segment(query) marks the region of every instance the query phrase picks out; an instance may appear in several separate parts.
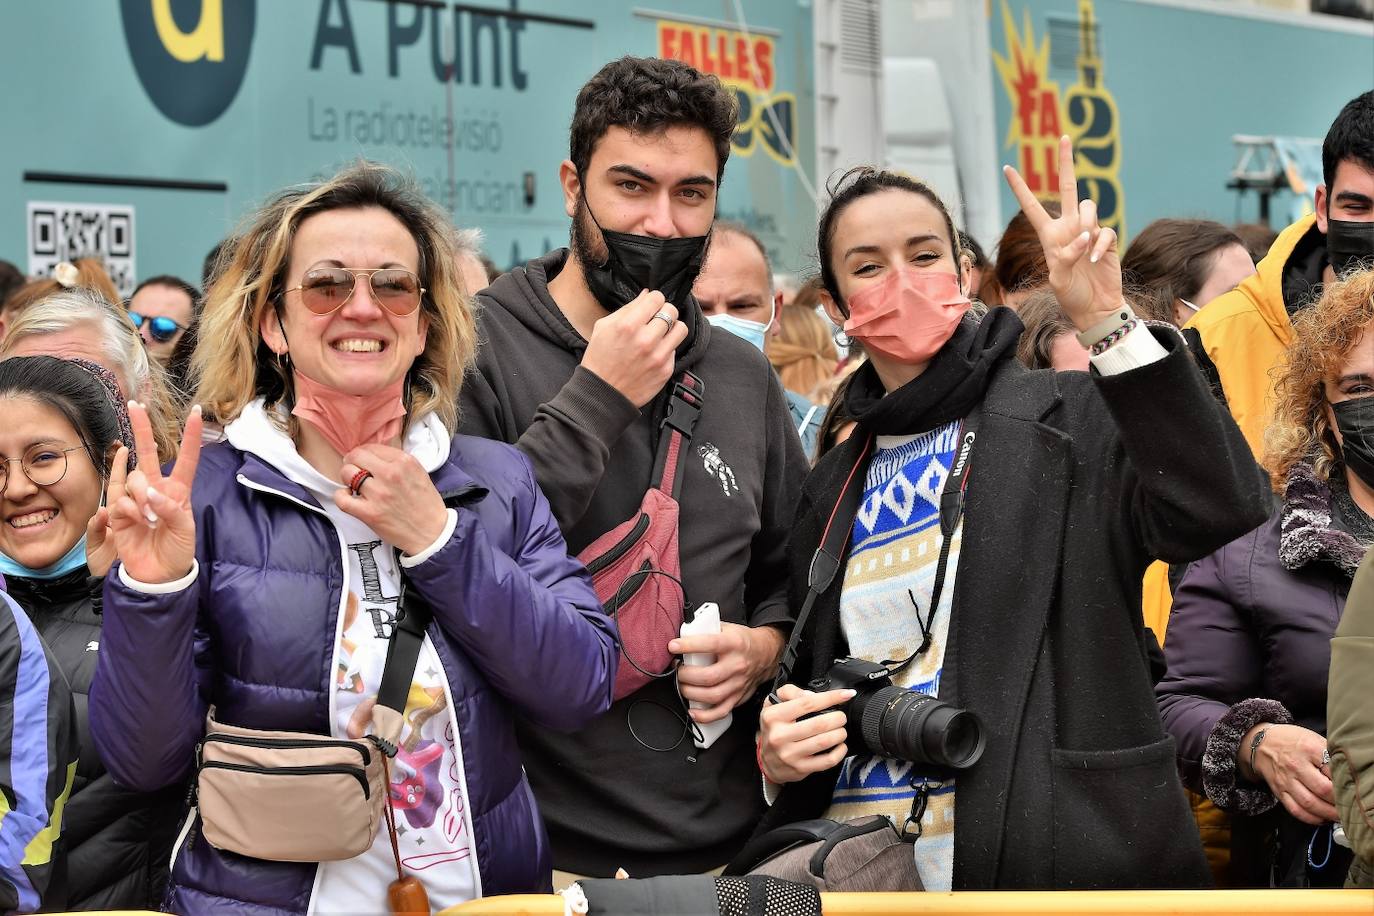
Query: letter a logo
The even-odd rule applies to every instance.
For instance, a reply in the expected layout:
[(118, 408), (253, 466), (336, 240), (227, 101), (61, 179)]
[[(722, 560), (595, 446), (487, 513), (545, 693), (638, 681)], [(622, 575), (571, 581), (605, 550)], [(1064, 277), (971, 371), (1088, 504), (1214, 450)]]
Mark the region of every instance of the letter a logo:
[(218, 119), (232, 104), (246, 76), (254, 32), (257, 0), (119, 0), (126, 40), (133, 65), (141, 85), (156, 109), (171, 121), (189, 127), (201, 127)]
[(177, 25), (171, 9), (171, 0), (151, 0), (153, 17), (157, 34), (162, 44), (175, 59), (183, 63), (190, 63), (203, 58), (213, 62), (222, 62), (224, 58), (224, 36), (222, 0), (202, 0), (199, 22), (192, 32), (186, 33)]

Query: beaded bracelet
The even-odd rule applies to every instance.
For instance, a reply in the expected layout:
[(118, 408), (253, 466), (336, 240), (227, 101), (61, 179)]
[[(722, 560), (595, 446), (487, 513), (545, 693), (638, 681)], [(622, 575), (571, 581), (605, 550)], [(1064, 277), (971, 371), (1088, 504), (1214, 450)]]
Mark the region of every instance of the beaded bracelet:
[(1098, 356), (1120, 341), (1139, 324), (1139, 319), (1133, 318), (1093, 345), (1090, 351), (1090, 356)]

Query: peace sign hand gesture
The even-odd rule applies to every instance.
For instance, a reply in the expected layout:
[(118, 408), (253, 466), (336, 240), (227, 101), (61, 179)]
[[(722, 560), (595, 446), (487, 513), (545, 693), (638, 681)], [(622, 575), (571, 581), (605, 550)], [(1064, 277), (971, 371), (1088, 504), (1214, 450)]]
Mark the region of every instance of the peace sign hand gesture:
[(185, 426), (178, 458), (170, 474), (164, 477), (159, 468), (157, 451), (146, 406), (130, 401), (129, 411), (139, 465), (121, 481), (122, 473), (112, 474), (107, 499), (110, 529), (117, 553), (130, 577), (144, 583), (157, 584), (171, 582), (186, 576), (192, 568), (195, 554), (195, 525), (191, 507), (191, 490), (201, 447), (202, 417), (199, 405), (193, 408)]
[(1032, 193), (1018, 172), (1012, 166), (1004, 166), (1004, 176), (1039, 238), (1046, 258), (1049, 282), (1056, 295), (1063, 314), (1081, 331), (1089, 330), (1122, 306), (1122, 277), (1115, 230), (1099, 225), (1096, 204), (1091, 198), (1079, 202), (1071, 141), (1064, 135), (1059, 141), (1059, 188), (1063, 215), (1052, 218)]

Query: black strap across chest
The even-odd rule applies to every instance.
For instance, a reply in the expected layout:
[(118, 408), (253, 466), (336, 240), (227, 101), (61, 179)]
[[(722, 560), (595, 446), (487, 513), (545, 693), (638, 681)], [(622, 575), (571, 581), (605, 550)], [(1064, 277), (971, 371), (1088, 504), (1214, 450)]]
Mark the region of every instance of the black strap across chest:
[[(783, 655), (770, 696), (777, 703), (777, 691), (790, 680), (798, 655), (797, 649), (816, 601), (831, 585), (849, 546), (852, 529), (862, 498), (867, 469), (874, 447), (874, 436), (869, 434), (842, 487), (809, 568), (808, 589)], [(917, 650), (904, 660), (887, 660), (882, 663), (894, 676), (929, 648), (931, 625), (944, 588), (953, 536), (958, 529), (964, 508), (966, 490), (971, 468), (971, 457), (979, 423), (979, 410), (976, 406), (960, 424), (954, 465), (941, 493), (939, 510), (942, 541), (930, 607), (925, 622), (921, 620), (919, 606), (916, 611), (923, 638)]]

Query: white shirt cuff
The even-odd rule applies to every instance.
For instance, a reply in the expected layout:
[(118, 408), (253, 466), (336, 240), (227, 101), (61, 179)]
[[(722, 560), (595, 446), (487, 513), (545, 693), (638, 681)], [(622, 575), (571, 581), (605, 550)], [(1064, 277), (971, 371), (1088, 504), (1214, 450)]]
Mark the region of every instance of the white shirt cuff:
[(1098, 355), (1090, 355), (1089, 359), (1092, 366), (1102, 375), (1115, 375), (1156, 362), (1166, 357), (1169, 352), (1154, 336), (1144, 321), (1137, 321), (1136, 325), (1114, 344)]
[(761, 774), (764, 798), (767, 805), (771, 807), (775, 803), (781, 792), (782, 786), (778, 784), (771, 782), (766, 775)]
[(424, 550), (413, 556), (408, 556), (403, 553), (400, 557), (400, 565), (405, 568), (411, 568), (424, 562), (440, 550), (451, 538), (456, 528), (457, 520), (457, 510), (448, 508), (447, 513), (448, 519), (445, 527), (438, 538)]
[(189, 573), (180, 579), (164, 583), (147, 583), (139, 581), (128, 574), (125, 566), (121, 564), (119, 568), (119, 577), (123, 584), (131, 590), (145, 594), (156, 595), (172, 594), (184, 590), (194, 583), (198, 576), (198, 561), (193, 559), (193, 564)]

